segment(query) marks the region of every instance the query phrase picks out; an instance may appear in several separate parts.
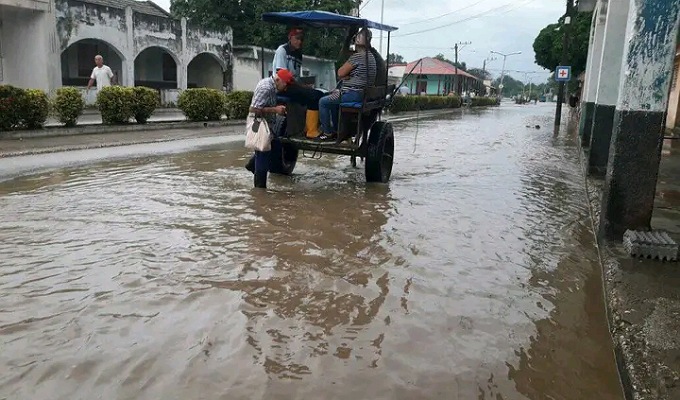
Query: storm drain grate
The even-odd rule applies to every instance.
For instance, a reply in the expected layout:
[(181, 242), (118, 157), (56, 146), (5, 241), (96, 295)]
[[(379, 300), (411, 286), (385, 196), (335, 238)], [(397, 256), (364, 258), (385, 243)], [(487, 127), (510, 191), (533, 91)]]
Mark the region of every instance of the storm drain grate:
[(679, 245), (664, 231), (635, 231), (627, 230), (624, 235), (623, 242), (624, 248), (632, 257), (636, 257), (656, 259), (671, 261), (678, 261)]

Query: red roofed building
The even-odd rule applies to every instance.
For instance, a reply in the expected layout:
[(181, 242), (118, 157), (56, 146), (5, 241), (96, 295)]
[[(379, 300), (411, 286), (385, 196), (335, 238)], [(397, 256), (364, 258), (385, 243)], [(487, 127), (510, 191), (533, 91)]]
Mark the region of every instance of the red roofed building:
[(461, 93), (469, 91), (474, 92), (484, 93), (484, 85), (482, 80), (449, 63), (431, 57), (427, 57), (410, 63), (406, 66), (404, 74), (404, 86), (409, 88), (409, 94), (447, 95), (451, 92), (456, 92)]

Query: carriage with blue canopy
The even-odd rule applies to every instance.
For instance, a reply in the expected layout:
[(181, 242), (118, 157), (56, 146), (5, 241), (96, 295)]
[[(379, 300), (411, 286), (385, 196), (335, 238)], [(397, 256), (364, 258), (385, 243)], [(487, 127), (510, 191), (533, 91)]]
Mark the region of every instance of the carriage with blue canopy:
[[(358, 157), (364, 161), (367, 182), (388, 182), (392, 171), (394, 152), (394, 136), (392, 123), (382, 120), (382, 114), (388, 102), (394, 95), (395, 85), (388, 85), (388, 69), (385, 65), (384, 71), (378, 70), (375, 81), (364, 89), (362, 101), (344, 102), (340, 98), (338, 136), (344, 139), (333, 142), (320, 141), (306, 136), (304, 132), (305, 111), (303, 106), (292, 104), (283, 92), (278, 97), (276, 101), (287, 106), (287, 115), (277, 117), (273, 130), (272, 148), (269, 171), (273, 173), (288, 175), (292, 174), (300, 154), (308, 158), (320, 158), (324, 153), (349, 156), (352, 166), (356, 167)], [(271, 12), (262, 14), (262, 21), (296, 27), (345, 29), (349, 37), (359, 29), (368, 28), (387, 32), (387, 50), (389, 55), (390, 33), (398, 28), (361, 18), (322, 11), (301, 11), (299, 12)], [(378, 53), (371, 48), (373, 55)], [(366, 54), (368, 65), (368, 50)], [(264, 64), (262, 72), (264, 78)]]

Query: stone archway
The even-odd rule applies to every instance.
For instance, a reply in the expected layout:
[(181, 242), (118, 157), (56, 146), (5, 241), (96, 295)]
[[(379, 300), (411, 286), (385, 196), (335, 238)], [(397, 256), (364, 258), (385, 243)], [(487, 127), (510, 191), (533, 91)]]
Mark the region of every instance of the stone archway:
[(98, 39), (92, 39), (88, 38), (77, 41), (68, 46), (61, 54), (61, 73), (63, 86), (87, 86), (89, 80), (95, 65), (94, 59), (96, 55), (101, 55), (104, 60), (104, 64), (110, 67), (114, 73), (116, 82), (120, 84), (124, 82), (124, 66), (125, 59), (122, 53), (113, 46), (105, 41)]
[(156, 89), (178, 89), (179, 79), (180, 64), (177, 57), (170, 51), (162, 47), (154, 46), (145, 49), (139, 53), (135, 59), (134, 70), (134, 82), (135, 86), (144, 86)]
[(221, 90), (225, 84), (225, 63), (212, 53), (205, 52), (199, 54), (191, 60), (187, 68), (187, 88), (203, 87)]

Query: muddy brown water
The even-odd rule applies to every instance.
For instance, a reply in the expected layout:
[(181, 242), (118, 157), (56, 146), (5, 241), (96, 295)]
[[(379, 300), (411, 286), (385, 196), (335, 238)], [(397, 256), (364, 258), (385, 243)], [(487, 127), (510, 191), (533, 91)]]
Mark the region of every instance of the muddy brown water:
[(622, 398), (602, 300), (601, 276), (573, 139), (551, 136), (552, 107), (540, 106), (507, 106), (434, 120), (398, 123), (396, 163), (390, 185), (365, 185), (363, 171), (352, 169), (347, 158), (328, 156), (319, 161), (302, 160), (294, 177), (272, 177), (268, 192), (253, 191), (251, 175), (242, 167), (246, 154), (239, 140), (184, 152), (101, 161), (40, 172), (0, 182), (0, 399), (615, 399)]

